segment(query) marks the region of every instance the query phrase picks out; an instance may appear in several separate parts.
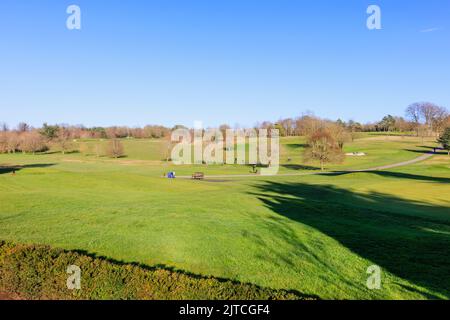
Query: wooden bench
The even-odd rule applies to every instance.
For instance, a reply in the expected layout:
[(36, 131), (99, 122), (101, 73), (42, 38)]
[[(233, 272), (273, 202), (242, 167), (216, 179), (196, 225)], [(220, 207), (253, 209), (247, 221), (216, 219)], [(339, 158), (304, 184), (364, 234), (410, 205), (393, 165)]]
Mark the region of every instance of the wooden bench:
[(203, 180), (204, 178), (204, 173), (200, 172), (197, 172), (192, 174), (192, 179), (197, 180)]

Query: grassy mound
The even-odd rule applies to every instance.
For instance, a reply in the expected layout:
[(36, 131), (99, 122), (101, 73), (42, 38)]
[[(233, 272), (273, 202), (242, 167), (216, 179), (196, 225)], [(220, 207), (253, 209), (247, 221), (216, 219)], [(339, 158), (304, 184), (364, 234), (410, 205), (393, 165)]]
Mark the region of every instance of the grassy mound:
[[(250, 284), (244, 284), (216, 278), (207, 278), (181, 272), (158, 268), (150, 268), (140, 265), (124, 264), (101, 258), (94, 257), (78, 252), (51, 248), (47, 246), (17, 245), (5, 242), (0, 242), (0, 292), (5, 292), (20, 296), (25, 299), (155, 299), (162, 300), (185, 299), (191, 299), (256, 300), (270, 300), (301, 299), (305, 298), (297, 293), (263, 288)], [(78, 265), (81, 270), (81, 290), (68, 290), (66, 283), (67, 279), (70, 275), (65, 272), (70, 265)]]

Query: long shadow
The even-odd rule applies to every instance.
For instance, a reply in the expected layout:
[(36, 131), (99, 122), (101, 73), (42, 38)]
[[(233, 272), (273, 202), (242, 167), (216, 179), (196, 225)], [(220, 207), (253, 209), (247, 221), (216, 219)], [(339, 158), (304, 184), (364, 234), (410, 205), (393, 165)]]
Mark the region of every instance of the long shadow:
[[(280, 183), (268, 181), (261, 185), (256, 185), (259, 191), (255, 195), (273, 212), (297, 222), (308, 225), (336, 240), (356, 254), (378, 265), (384, 270), (415, 284), (446, 296), (450, 298), (450, 221), (435, 217), (431, 214), (450, 214), (450, 207), (432, 206), (426, 203), (406, 201), (386, 194), (378, 193), (360, 194), (328, 185), (312, 185), (301, 183)], [(430, 298), (438, 297), (421, 292)], [(426, 216), (424, 212), (432, 213)]]
[[(399, 172), (383, 171), (363, 171), (364, 173), (368, 173), (384, 177), (398, 178), (403, 179), (409, 179), (421, 181), (426, 181), (438, 183), (450, 183), (450, 178), (442, 177), (425, 176), (421, 175), (403, 173)], [(346, 172), (326, 172), (321, 175), (334, 176), (338, 176), (354, 174), (354, 172)]]
[(312, 170), (316, 171), (320, 170), (320, 168), (313, 166), (304, 165), (292, 164), (283, 164), (281, 166), (287, 169), (294, 170)]
[[(437, 155), (444, 155), (448, 153), (444, 151), (446, 150), (444, 150), (437, 148), (435, 152), (431, 152), (434, 154)], [(416, 153), (422, 154), (426, 154), (427, 153), (422, 150), (408, 149), (403, 149), (406, 151)], [(433, 149), (432, 147), (431, 149)]]
[(289, 143), (291, 144), (286, 144), (287, 147), (292, 148), (305, 148), (309, 145), (308, 144), (296, 143)]
[(3, 174), (14, 173), (23, 169), (32, 168), (42, 168), (49, 167), (55, 165), (54, 163), (44, 163), (40, 164), (35, 164), (21, 165), (13, 166), (7, 165), (9, 166), (0, 165), (0, 174)]

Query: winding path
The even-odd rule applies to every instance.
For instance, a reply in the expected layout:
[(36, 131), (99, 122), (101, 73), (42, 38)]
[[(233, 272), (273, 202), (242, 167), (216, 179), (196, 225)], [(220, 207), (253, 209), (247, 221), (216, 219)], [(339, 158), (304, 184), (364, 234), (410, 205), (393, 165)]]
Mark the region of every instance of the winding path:
[(423, 155), (414, 159), (393, 164), (366, 169), (358, 170), (350, 170), (347, 172), (359, 172), (376, 171), (394, 168), (408, 165), (423, 161), (428, 159), (435, 155), (434, 151), (429, 153), (423, 154)]
[[(289, 173), (279, 174), (272, 176), (265, 176), (254, 174), (247, 174), (225, 175), (208, 175), (205, 179), (206, 182), (210, 179), (241, 178), (246, 178), (250, 177), (254, 178), (259, 177), (277, 177), (296, 176), (317, 175), (321, 174), (322, 175), (340, 173), (338, 172), (346, 173), (350, 173), (378, 171), (383, 170), (409, 165), (423, 161), (428, 159), (435, 155), (434, 151), (422, 155), (414, 159), (388, 165), (370, 168), (366, 169), (354, 170), (346, 170), (327, 172), (313, 172), (293, 173)], [(177, 176), (178, 179), (191, 179), (191, 176)]]

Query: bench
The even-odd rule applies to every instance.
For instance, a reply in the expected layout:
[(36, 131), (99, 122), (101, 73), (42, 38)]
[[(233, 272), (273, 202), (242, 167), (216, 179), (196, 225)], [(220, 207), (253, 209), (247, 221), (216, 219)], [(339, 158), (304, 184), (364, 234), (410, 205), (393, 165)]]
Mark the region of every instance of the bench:
[(192, 179), (197, 180), (203, 180), (204, 178), (204, 173), (200, 172), (197, 172), (192, 174)]

